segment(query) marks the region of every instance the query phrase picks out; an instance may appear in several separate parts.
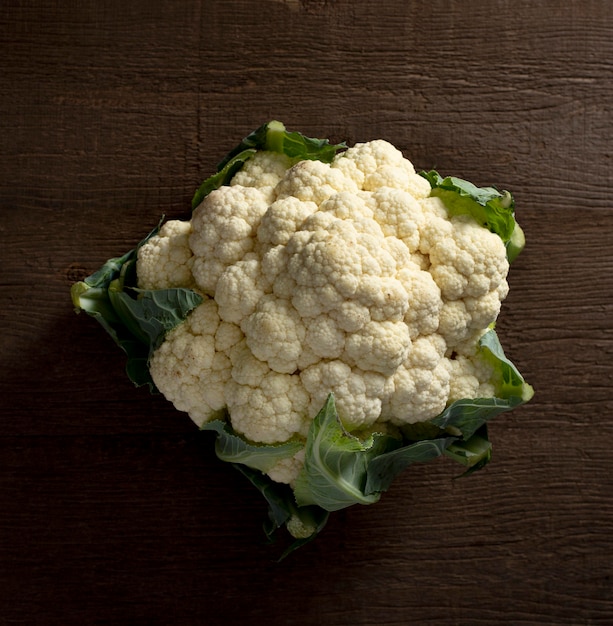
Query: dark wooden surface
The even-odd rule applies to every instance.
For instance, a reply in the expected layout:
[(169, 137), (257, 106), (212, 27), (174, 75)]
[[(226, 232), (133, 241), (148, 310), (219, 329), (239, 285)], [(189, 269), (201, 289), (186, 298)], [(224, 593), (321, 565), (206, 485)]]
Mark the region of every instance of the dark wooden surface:
[[(613, 5), (608, 0), (520, 1), (203, 0), (199, 2), (139, 0), (77, 2), (4, 0), (0, 12), (0, 624), (117, 624), (546, 625), (613, 624), (613, 482), (612, 185)], [(407, 471), (377, 505), (337, 513), (318, 540), (278, 565), (276, 549), (263, 544), (260, 526), (266, 506), (238, 474), (210, 458), (210, 440), (200, 436), (187, 418), (125, 379), (121, 355), (91, 319), (73, 314), (68, 288), (107, 258), (128, 251), (164, 214), (182, 216), (197, 185), (243, 134), (274, 117), (310, 135), (352, 142), (382, 137), (392, 141), (421, 168), (429, 168), (513, 190), (529, 244), (510, 274), (511, 291), (498, 325), (506, 350), (537, 390), (533, 402), (493, 424), (494, 462), (474, 477), (453, 482), (458, 469), (443, 460)]]

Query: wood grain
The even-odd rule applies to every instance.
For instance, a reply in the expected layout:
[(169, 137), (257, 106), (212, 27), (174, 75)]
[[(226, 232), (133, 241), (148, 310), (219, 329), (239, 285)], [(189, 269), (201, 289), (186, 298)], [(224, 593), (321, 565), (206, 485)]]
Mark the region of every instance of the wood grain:
[[(607, 625), (613, 623), (611, 463), (610, 444), (613, 437), (613, 293), (611, 140), (613, 83), (613, 5), (605, 0), (533, 1), (388, 0), (362, 3), (345, 0), (205, 0), (190, 2), (145, 0), (72, 3), (49, 0), (6, 0), (0, 7), (0, 325), (0, 624), (175, 624), (490, 625)], [(499, 320), (499, 332), (508, 353), (537, 390), (534, 401), (493, 424), (494, 461), (471, 479), (453, 480), (458, 468), (445, 461), (410, 469), (376, 505), (337, 513), (318, 540), (281, 564), (274, 562), (281, 548), (264, 545), (260, 526), (266, 506), (237, 473), (211, 458), (210, 441), (162, 399), (133, 388), (124, 375), (121, 355), (90, 319), (73, 314), (68, 288), (106, 259), (130, 249), (163, 215), (183, 216), (196, 186), (241, 136), (273, 117), (310, 135), (353, 142), (383, 137), (397, 145), (416, 165), (513, 190), (529, 245), (511, 269), (511, 291)]]

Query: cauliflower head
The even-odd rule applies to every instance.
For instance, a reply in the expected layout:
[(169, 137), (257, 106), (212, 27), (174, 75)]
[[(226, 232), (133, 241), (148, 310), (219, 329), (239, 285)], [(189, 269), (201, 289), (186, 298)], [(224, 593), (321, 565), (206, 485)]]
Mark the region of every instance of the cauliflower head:
[[(357, 434), (429, 420), (457, 398), (494, 394), (490, 369), (480, 361), (475, 347), (482, 334), (496, 320), (507, 291), (508, 261), (504, 241), (467, 215), (450, 215), (441, 199), (431, 196), (429, 183), (395, 147), (382, 139), (356, 145), (335, 156), (329, 164), (316, 160), (293, 161), (284, 154), (259, 150), (231, 181), (208, 194), (187, 221), (171, 220), (139, 249), (137, 271), (142, 288), (188, 287), (203, 296), (203, 301), (181, 325), (171, 331), (151, 358), (150, 371), (157, 388), (200, 426), (226, 407), (233, 430), (252, 443), (272, 444), (306, 439), (309, 427), (330, 392), (334, 394), (340, 420), (347, 431)], [(304, 452), (278, 462), (267, 474), (275, 480), (292, 484), (300, 470)]]

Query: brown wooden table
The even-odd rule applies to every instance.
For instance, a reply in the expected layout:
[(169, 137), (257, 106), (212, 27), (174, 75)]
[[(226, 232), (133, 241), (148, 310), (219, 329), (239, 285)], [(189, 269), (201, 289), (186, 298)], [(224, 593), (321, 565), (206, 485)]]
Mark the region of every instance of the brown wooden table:
[[(5, 0), (0, 7), (0, 605), (0, 624), (85, 625), (91, 624), (562, 625), (613, 624), (613, 462), (612, 185), (613, 4), (606, 0), (529, 1), (319, 0), (97, 1)], [(537, 390), (532, 403), (493, 422), (494, 459), (484, 471), (456, 482), (457, 467), (444, 460), (410, 469), (374, 507), (353, 507), (334, 516), (318, 540), (278, 565), (276, 548), (265, 545), (260, 527), (266, 505), (237, 472), (211, 458), (210, 441), (165, 401), (131, 385), (124, 376), (122, 356), (91, 319), (73, 314), (68, 288), (110, 257), (129, 250), (162, 216), (184, 215), (195, 188), (242, 135), (274, 117), (307, 134), (352, 142), (380, 138), (391, 140), (421, 169), (428, 168), (513, 190), (529, 244), (510, 272), (511, 291), (497, 326), (507, 352)]]

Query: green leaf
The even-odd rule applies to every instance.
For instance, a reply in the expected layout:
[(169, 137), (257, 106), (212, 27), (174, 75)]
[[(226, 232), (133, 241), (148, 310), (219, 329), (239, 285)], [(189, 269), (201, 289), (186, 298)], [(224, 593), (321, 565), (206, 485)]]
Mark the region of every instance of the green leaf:
[(159, 223), (134, 249), (121, 256), (107, 260), (101, 268), (85, 279), (71, 286), (71, 298), (77, 311), (84, 311), (100, 324), (127, 356), (126, 372), (131, 381), (137, 386), (148, 385), (151, 391), (156, 390), (148, 368), (149, 359), (153, 352), (161, 343), (166, 333), (180, 324), (191, 311), (202, 302), (202, 296), (189, 289), (140, 290), (136, 288), (137, 279), (135, 269), (138, 249), (159, 231)]
[(287, 131), (282, 123), (274, 120), (266, 125), (266, 141), (262, 149), (282, 153), (296, 161), (305, 160), (318, 160), (327, 163), (331, 163), (338, 151), (345, 149), (347, 147), (345, 143), (335, 144), (331, 144), (328, 139), (320, 139), (307, 137), (299, 132), (291, 131)]
[(277, 127), (278, 122), (273, 121), (262, 125), (250, 133), (217, 164), (217, 171), (221, 170), (238, 155), (246, 151), (252, 151), (253, 153), (263, 150), (268, 150), (276, 152), (283, 152), (279, 147), (280, 141), (278, 135), (286, 129), (281, 123), (281, 127)]
[(150, 354), (158, 348), (167, 333), (181, 323), (193, 309), (199, 305), (203, 300), (202, 296), (189, 289), (181, 288), (174, 288), (155, 290), (133, 290), (137, 297), (133, 297), (119, 287), (119, 283), (112, 281), (108, 290), (109, 299), (113, 308), (128, 330), (138, 339), (147, 346)]
[(514, 229), (508, 242), (506, 242), (507, 258), (510, 264), (514, 261), (524, 248), (526, 243), (524, 231), (516, 221)]
[(429, 421), (440, 428), (452, 431), (458, 430), (465, 440), (469, 439), (483, 424), (500, 414), (510, 410), (530, 400), (533, 394), (533, 388), (526, 383), (516, 367), (506, 357), (494, 329), (490, 329), (479, 339), (480, 354), (494, 366), (494, 376), (492, 381), (496, 388), (496, 397), (457, 400), (447, 407), (436, 417)]
[(204, 181), (198, 189), (192, 199), (191, 205), (193, 210), (201, 203), (208, 194), (222, 186), (229, 184), (234, 176), (244, 165), (247, 161), (255, 155), (257, 151), (254, 149), (245, 149), (231, 158), (213, 175)]
[(414, 442), (429, 439), (433, 439), (446, 435), (445, 431), (429, 421), (417, 422), (408, 424), (404, 424), (400, 426), (401, 433), (405, 441), (410, 442)]
[(444, 450), (444, 454), (453, 460), (465, 466), (468, 469), (459, 477), (465, 477), (486, 466), (491, 461), (491, 451), (492, 447), (487, 435), (487, 425), (484, 424), (480, 429), (467, 440), (457, 440), (453, 442)]
[(245, 465), (263, 472), (269, 471), (279, 460), (293, 456), (303, 448), (303, 443), (298, 441), (291, 441), (275, 445), (270, 445), (249, 443), (233, 431), (227, 420), (216, 419), (204, 424), (200, 429), (213, 431), (217, 433), (215, 452), (222, 461)]
[(486, 398), (464, 399), (457, 400), (447, 407), (437, 416), (431, 420), (432, 423), (449, 432), (453, 432), (457, 429), (465, 439), (470, 437), (485, 423), (502, 413), (510, 410), (521, 404), (521, 399), (504, 399), (493, 397)]
[(368, 477), (365, 489), (365, 494), (379, 493), (387, 490), (391, 485), (394, 479), (410, 465), (417, 462), (428, 462), (440, 456), (451, 443), (455, 441), (456, 437), (443, 437), (424, 440), (411, 443), (373, 458), (369, 464), (367, 473)]
[(264, 526), (264, 531), (269, 541), (273, 541), (275, 532), (285, 525), (289, 533), (294, 539), (278, 560), (282, 560), (292, 552), (311, 541), (318, 535), (327, 523), (329, 516), (329, 512), (316, 506), (297, 507), (292, 490), (288, 485), (277, 483), (264, 474), (245, 465), (239, 464), (232, 465), (245, 476), (251, 483), (264, 497), (268, 504), (268, 521)]
[(522, 403), (530, 400), (534, 394), (534, 390), (525, 380), (514, 364), (507, 358), (500, 343), (499, 339), (494, 329), (489, 329), (481, 338), (479, 342), (482, 355), (495, 367), (495, 373), (494, 382), (496, 386), (496, 392), (499, 397), (507, 399), (520, 398)]
[(366, 486), (368, 478), (368, 466), (372, 459), (400, 445), (400, 440), (385, 435), (374, 434), (364, 442), (347, 432), (342, 425), (335, 407), (334, 397), (331, 393), (311, 425), (307, 439), (305, 461), (304, 467), (299, 475), (294, 488), (297, 503), (302, 506), (307, 505), (316, 505), (328, 511), (335, 511), (356, 504), (372, 504), (380, 498), (380, 493), (366, 493)]
[(269, 505), (268, 520), (265, 530), (269, 538), (283, 525), (296, 538), (283, 556), (314, 538), (325, 524), (329, 513), (357, 504), (376, 503), (398, 475), (414, 463), (429, 462), (443, 454), (467, 468), (461, 476), (466, 476), (484, 467), (491, 459), (491, 445), (487, 436), (487, 422), (497, 415), (526, 401), (531, 397), (532, 389), (505, 355), (493, 327), (480, 339), (480, 355), (493, 365), (497, 397), (458, 400), (445, 409), (439, 416), (427, 422), (402, 429), (402, 439), (378, 433), (363, 440), (347, 432), (343, 426), (335, 406), (333, 393), (329, 395), (324, 405), (312, 423), (307, 439), (304, 466), (292, 490), (289, 486), (276, 483), (263, 473), (272, 467), (272, 458), (282, 458), (293, 454), (301, 447), (263, 446), (251, 444), (235, 433), (225, 420), (214, 420), (203, 428), (218, 432), (217, 451), (219, 458), (236, 466), (265, 497)]
[(301, 133), (293, 131), (287, 131), (283, 123), (276, 120), (262, 125), (247, 136), (218, 164), (218, 169), (222, 168), (237, 155), (246, 150), (269, 151), (280, 153), (297, 160), (319, 160), (327, 163), (331, 162), (338, 151), (347, 148), (346, 143), (331, 144), (328, 139), (320, 139), (307, 137)]
[(269, 506), (268, 515), (269, 519), (264, 528), (268, 538), (271, 539), (275, 531), (283, 526), (290, 518), (292, 514), (292, 508), (296, 508), (293, 502), (293, 495), (291, 489), (288, 485), (277, 483), (261, 472), (246, 465), (237, 463), (231, 465), (249, 479), (252, 484), (265, 498)]
[(326, 163), (330, 163), (338, 151), (347, 148), (345, 143), (331, 144), (328, 139), (319, 139), (307, 137), (299, 132), (287, 131), (285, 127), (281, 122), (274, 120), (262, 125), (248, 135), (218, 163), (216, 173), (205, 180), (196, 192), (192, 200), (192, 210), (196, 208), (209, 193), (223, 185), (229, 184), (232, 178), (257, 151), (268, 151), (284, 154), (295, 162), (303, 160), (318, 160)]
[(500, 192), (492, 187), (479, 188), (470, 182), (456, 177), (449, 176), (444, 178), (434, 170), (420, 173), (431, 184), (431, 196), (440, 198), (443, 202), (450, 215), (470, 215), (482, 226), (499, 235), (507, 248), (507, 257), (510, 263), (518, 256), (525, 244), (525, 238), (522, 230), (516, 222), (514, 216), (514, 199), (510, 192), (506, 191)]

